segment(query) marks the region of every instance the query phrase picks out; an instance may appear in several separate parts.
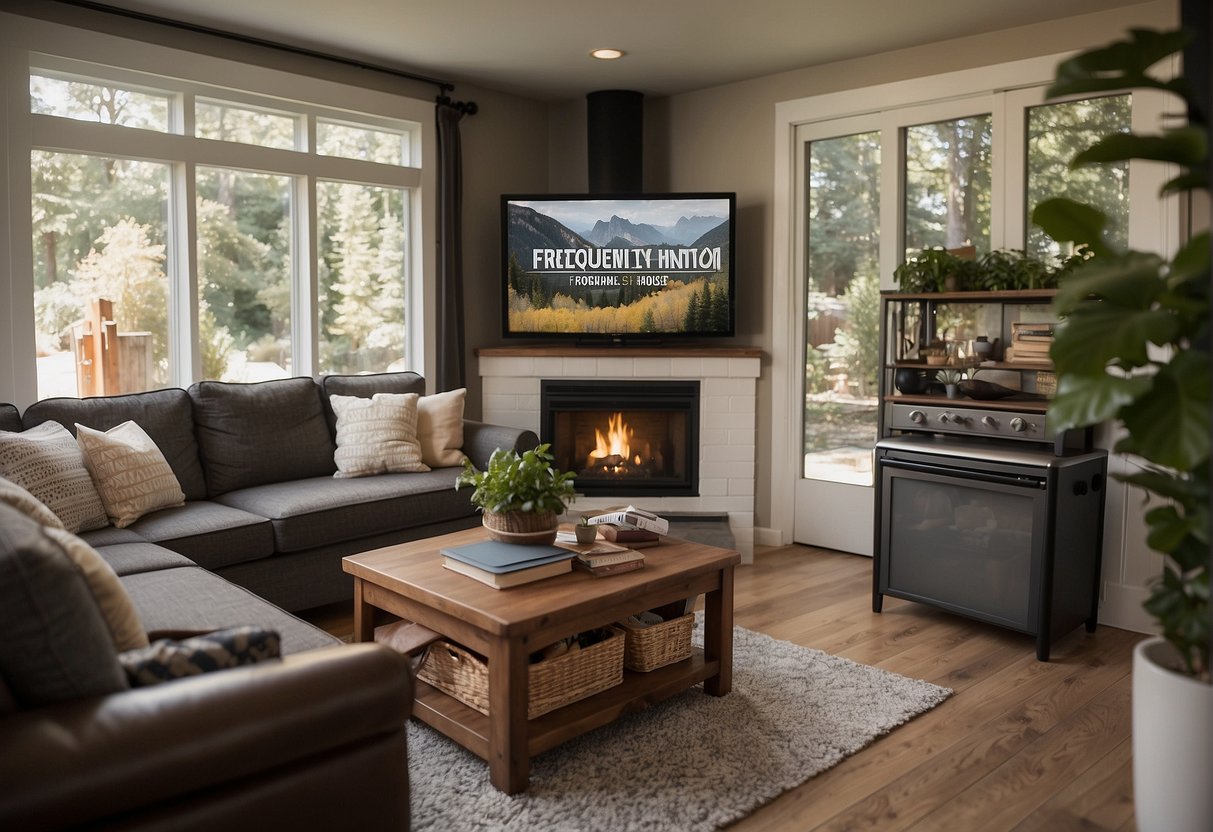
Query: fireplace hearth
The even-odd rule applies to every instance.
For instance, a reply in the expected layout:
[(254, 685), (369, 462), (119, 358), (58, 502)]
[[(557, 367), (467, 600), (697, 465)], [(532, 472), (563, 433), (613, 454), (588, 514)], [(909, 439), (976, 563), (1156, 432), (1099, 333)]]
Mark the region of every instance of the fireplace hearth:
[(546, 380), (541, 382), (541, 439), (548, 444), (559, 468), (576, 472), (575, 486), (582, 494), (606, 496), (698, 496), (699, 381), (564, 381)]

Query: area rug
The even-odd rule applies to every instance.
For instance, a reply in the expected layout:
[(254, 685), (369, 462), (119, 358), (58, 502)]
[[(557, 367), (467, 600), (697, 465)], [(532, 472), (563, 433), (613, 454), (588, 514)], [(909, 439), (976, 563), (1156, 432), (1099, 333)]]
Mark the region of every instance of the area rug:
[[(573, 832), (644, 829), (654, 832), (692, 832), (717, 829), (739, 819), (948, 698), (950, 690), (735, 627), (732, 693), (723, 697), (706, 696), (699, 687), (542, 754), (533, 760), (528, 791), (509, 797), (490, 787), (486, 763), (416, 720), (409, 724), (409, 762), (413, 830), (485, 830)], [(698, 613), (694, 641), (702, 645), (702, 615)]]

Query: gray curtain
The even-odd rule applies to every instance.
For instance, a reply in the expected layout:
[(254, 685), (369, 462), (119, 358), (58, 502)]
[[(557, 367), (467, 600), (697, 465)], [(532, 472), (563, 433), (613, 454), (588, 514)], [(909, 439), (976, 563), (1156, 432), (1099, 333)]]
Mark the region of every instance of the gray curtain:
[(466, 386), (464, 344), (462, 230), (462, 171), (460, 122), (465, 114), (475, 114), (475, 103), (452, 102), (446, 95), (437, 99), (436, 116), (438, 149), (438, 266), (436, 391), (441, 392)]

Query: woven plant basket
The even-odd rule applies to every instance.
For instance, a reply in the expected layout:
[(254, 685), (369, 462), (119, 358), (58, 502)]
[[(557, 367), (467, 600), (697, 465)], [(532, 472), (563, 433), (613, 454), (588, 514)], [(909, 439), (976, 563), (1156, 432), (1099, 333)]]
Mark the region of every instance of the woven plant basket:
[(622, 622), (617, 623), (626, 633), (625, 666), (629, 670), (647, 672), (687, 658), (691, 655), (691, 637), (695, 615), (691, 613), (680, 617), (645, 627), (639, 627)]
[[(623, 682), (624, 631), (610, 626), (611, 636), (596, 644), (530, 665), (529, 671), (528, 719), (533, 719), (563, 706), (608, 689)], [(480, 656), (452, 642), (440, 641), (428, 646), (417, 677), (485, 715), (489, 715), (488, 674), (487, 662)]]
[(511, 511), (499, 514), (485, 510), (483, 514), (482, 523), (490, 539), (508, 543), (549, 544), (553, 543), (556, 537), (558, 522), (556, 513), (552, 511), (538, 512)]

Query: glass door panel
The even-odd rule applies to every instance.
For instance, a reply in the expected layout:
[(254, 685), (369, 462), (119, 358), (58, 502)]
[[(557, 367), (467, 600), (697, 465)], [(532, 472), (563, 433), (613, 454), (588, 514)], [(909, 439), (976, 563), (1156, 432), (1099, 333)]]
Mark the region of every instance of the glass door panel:
[(876, 439), (879, 306), (880, 132), (872, 131), (806, 143), (806, 276), (804, 369), (803, 448), (805, 478), (868, 486), (872, 485), (872, 448)]

